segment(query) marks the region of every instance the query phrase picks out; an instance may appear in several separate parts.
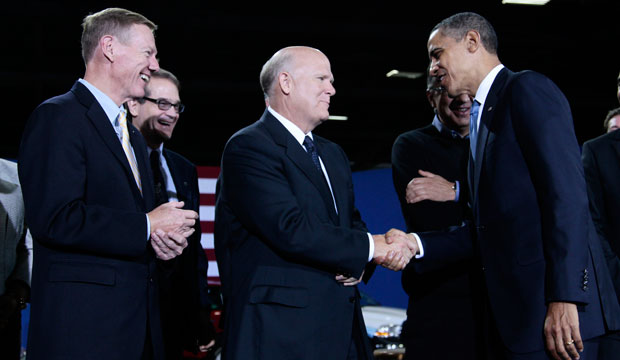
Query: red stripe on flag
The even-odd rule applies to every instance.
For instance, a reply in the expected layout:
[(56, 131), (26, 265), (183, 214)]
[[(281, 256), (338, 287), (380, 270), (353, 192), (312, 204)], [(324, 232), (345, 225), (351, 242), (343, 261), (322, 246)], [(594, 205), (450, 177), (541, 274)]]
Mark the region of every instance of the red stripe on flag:
[(215, 194), (200, 193), (200, 205), (211, 205), (211, 206), (215, 205)]
[(220, 169), (219, 167), (211, 166), (196, 166), (199, 179), (200, 178), (217, 178), (219, 175)]
[(204, 249), (206, 256), (208, 261), (214, 261), (216, 260), (215, 255), (215, 250), (213, 249)]
[(201, 221), (200, 224), (202, 233), (213, 233), (214, 231), (214, 222), (212, 221)]

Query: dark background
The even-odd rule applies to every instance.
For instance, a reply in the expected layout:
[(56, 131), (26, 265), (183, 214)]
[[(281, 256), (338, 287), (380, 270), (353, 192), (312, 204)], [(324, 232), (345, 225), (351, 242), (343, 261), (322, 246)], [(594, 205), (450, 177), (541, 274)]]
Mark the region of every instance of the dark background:
[(390, 163), (391, 145), (399, 133), (428, 124), (433, 114), (424, 94), (425, 79), (385, 78), (389, 70), (424, 72), (428, 63), (426, 44), (430, 29), (440, 20), (459, 11), (475, 11), (488, 18), (498, 32), (500, 61), (513, 70), (536, 70), (550, 77), (565, 93), (572, 107), (576, 132), (579, 144), (603, 133), (602, 123), (607, 112), (618, 105), (616, 86), (620, 63), (620, 24), (617, 1), (553, 0), (545, 6), (502, 5), (500, 1), (412, 1), (406, 2), (386, 1), (346, 2), (255, 2), (250, 4), (228, 1), (178, 1), (124, 2), (100, 1), (20, 1), (2, 5), (0, 12), (0, 29), (4, 37), (0, 58), (3, 120), (0, 157), (16, 158), (21, 134), (30, 112), (46, 98), (66, 92), (85, 71), (80, 52), (81, 22), (84, 16), (110, 6), (120, 6), (142, 13), (159, 26), (156, 36), (161, 66), (175, 73), (182, 82), (181, 98), (187, 106), (169, 146), (199, 165), (218, 165), (225, 142), (235, 131), (257, 120), (265, 109), (258, 77), (262, 64), (278, 49), (291, 45), (308, 45), (322, 50), (331, 60), (337, 92), (331, 103), (331, 114), (349, 116), (349, 121), (328, 121), (314, 131), (344, 147), (356, 171)]

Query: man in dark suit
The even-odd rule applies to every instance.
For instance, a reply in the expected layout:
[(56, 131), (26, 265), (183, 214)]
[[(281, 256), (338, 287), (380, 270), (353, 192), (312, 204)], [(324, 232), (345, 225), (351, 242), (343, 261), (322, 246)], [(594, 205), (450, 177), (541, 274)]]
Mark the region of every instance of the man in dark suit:
[[(620, 260), (620, 221), (620, 190), (617, 185), (620, 174), (620, 131), (612, 131), (606, 134), (585, 142), (583, 146), (582, 158), (588, 190), (589, 201), (592, 218), (598, 233), (602, 240), (609, 244), (613, 251), (612, 255), (608, 259), (608, 266), (615, 284), (616, 293), (620, 295), (620, 268), (618, 264)], [(620, 333), (613, 333), (601, 339), (599, 356), (600, 360), (616, 359), (620, 353)], [(620, 108), (610, 111), (607, 119), (614, 117), (620, 110)]]
[(497, 39), (493, 29), (486, 19), (475, 13), (460, 13), (443, 20), (432, 30), (427, 44), (431, 65), (430, 74), (438, 76), (451, 97), (464, 93), (474, 97), (470, 130), (471, 154), (469, 172), (473, 222), (452, 232), (420, 234), (421, 244), (419, 259), (414, 265), (419, 272), (435, 269), (447, 263), (473, 256), (479, 259), (485, 287), (485, 349), (489, 358), (496, 359), (596, 358), (597, 338), (607, 330), (620, 328), (620, 311), (604, 258), (603, 250), (589, 215), (586, 187), (569, 106), (563, 94), (548, 78), (530, 71), (514, 73), (502, 66), (497, 55)]
[(158, 298), (156, 258), (168, 260), (180, 254), (187, 243), (186, 238), (192, 234), (197, 215), (194, 211), (182, 209), (183, 202), (171, 202), (153, 209), (153, 186), (143, 138), (131, 124), (127, 124), (122, 104), (133, 98), (144, 96), (144, 88), (158, 67), (153, 32), (156, 26), (142, 15), (120, 8), (110, 8), (86, 17), (83, 22), (82, 49), (86, 70), (84, 78), (79, 80), (68, 93), (47, 100), (33, 112), (25, 130), (20, 149), (19, 172), (26, 210), (26, 220), (34, 238), (34, 257), (28, 347), (28, 359), (163, 359)]
[[(426, 95), (435, 113), (432, 123), (424, 127), (401, 134), (396, 140), (392, 149), (392, 172), (394, 184), (408, 232), (439, 230), (462, 225), (465, 220), (471, 218), (468, 203), (467, 168), (469, 153), (469, 124), (471, 100), (466, 93), (452, 99), (439, 84), (436, 77), (428, 75)], [(478, 282), (473, 273), (472, 260), (468, 259), (451, 265), (443, 269), (423, 274), (417, 274), (411, 266), (404, 268), (402, 276), (402, 285), (409, 298), (406, 321), (403, 325), (401, 338), (407, 350), (405, 359), (433, 358), (444, 359), (456, 358), (477, 360), (476, 349), (478, 337), (475, 324), (478, 314), (473, 311), (480, 304), (476, 299)], [(446, 323), (450, 323), (452, 331), (446, 334)], [(454, 346), (443, 346), (447, 340)]]
[(354, 205), (352, 178), (348, 160), (343, 150), (337, 145), (311, 133), (314, 128), (328, 118), (330, 98), (335, 92), (329, 60), (318, 50), (306, 47), (290, 47), (278, 51), (263, 67), (260, 78), (268, 107), (259, 121), (241, 130), (230, 138), (223, 153), (215, 218), (215, 248), (224, 296), (224, 359), (372, 359), (356, 287), (362, 277), (368, 278), (373, 269), (366, 265), (374, 258), (394, 260), (400, 270), (410, 258), (413, 245), (401, 237), (394, 248), (387, 245), (382, 235), (370, 235)]
[[(146, 140), (154, 182), (156, 206), (171, 201), (184, 201), (184, 208), (199, 212), (199, 192), (196, 166), (179, 154), (163, 147), (163, 142), (171, 139), (174, 129), (184, 108), (179, 95), (180, 83), (175, 75), (163, 69), (153, 73), (145, 89), (145, 96), (128, 102), (128, 110), (132, 116), (132, 124), (139, 130)], [(166, 359), (182, 359), (183, 349), (206, 352), (214, 343), (214, 329), (209, 319), (210, 305), (204, 300), (208, 299), (207, 288), (207, 268), (199, 265), (208, 264), (205, 254), (200, 242), (201, 236), (200, 222), (196, 221), (195, 231), (188, 239), (188, 245), (181, 255), (160, 264), (167, 268), (160, 280), (160, 293), (162, 326)]]

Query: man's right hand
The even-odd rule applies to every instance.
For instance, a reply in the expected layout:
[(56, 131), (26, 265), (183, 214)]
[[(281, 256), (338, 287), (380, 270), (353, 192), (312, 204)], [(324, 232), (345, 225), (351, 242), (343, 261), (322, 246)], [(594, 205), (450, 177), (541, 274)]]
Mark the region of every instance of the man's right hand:
[(159, 206), (147, 214), (149, 218), (152, 233), (157, 230), (161, 230), (166, 233), (171, 232), (175, 232), (184, 236), (187, 237), (193, 233), (193, 227), (199, 216), (195, 211), (182, 209), (185, 204), (182, 202), (169, 202)]
[(391, 234), (389, 243), (384, 235), (373, 235), (373, 237), (375, 248), (373, 258), (375, 262), (389, 269), (396, 271), (402, 270), (408, 264), (410, 260), (417, 252), (417, 244), (408, 237), (406, 233), (393, 229), (387, 233)]

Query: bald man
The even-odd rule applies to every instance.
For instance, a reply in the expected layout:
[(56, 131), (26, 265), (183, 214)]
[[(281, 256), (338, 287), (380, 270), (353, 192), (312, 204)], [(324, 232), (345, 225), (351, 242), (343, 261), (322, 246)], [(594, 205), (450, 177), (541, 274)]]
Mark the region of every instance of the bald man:
[(395, 262), (393, 269), (401, 269), (411, 258), (415, 245), (402, 238), (388, 246), (383, 235), (370, 235), (354, 204), (352, 178), (347, 157), (339, 146), (312, 133), (313, 129), (329, 117), (330, 99), (335, 93), (329, 59), (321, 52), (308, 47), (290, 47), (278, 51), (263, 67), (260, 78), (268, 107), (259, 121), (239, 131), (228, 141), (223, 154), (215, 218), (215, 249), (223, 288), (225, 312), (224, 359), (372, 359), (356, 286), (363, 277), (366, 281), (373, 269), (371, 260)]

